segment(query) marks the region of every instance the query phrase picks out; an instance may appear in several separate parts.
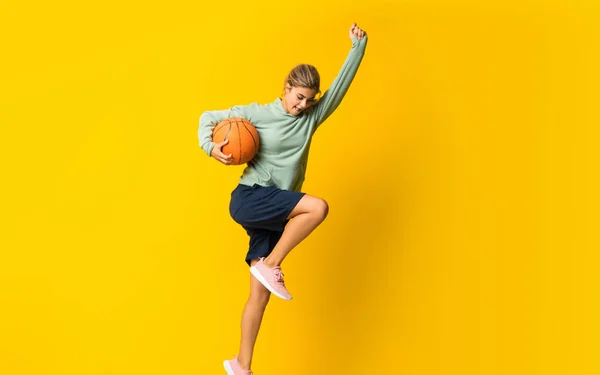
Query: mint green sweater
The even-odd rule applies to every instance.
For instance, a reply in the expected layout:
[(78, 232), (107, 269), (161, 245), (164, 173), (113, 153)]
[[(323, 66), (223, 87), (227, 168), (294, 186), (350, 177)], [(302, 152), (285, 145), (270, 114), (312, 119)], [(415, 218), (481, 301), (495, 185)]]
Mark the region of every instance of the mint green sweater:
[(260, 140), (259, 150), (253, 159), (247, 163), (239, 182), (244, 185), (252, 186), (256, 184), (263, 186), (275, 186), (284, 190), (300, 191), (304, 181), (311, 141), (315, 131), (335, 110), (341, 102), (355, 75), (362, 60), (367, 42), (367, 35), (361, 40), (352, 36), (352, 47), (339, 73), (329, 88), (309, 112), (302, 112), (298, 117), (286, 112), (280, 98), (269, 104), (261, 105), (254, 103), (243, 106), (236, 106), (230, 109), (204, 112), (200, 117), (198, 135), (201, 148), (210, 156), (214, 145), (212, 141), (212, 130), (218, 122), (231, 117), (242, 117), (251, 122), (258, 131)]

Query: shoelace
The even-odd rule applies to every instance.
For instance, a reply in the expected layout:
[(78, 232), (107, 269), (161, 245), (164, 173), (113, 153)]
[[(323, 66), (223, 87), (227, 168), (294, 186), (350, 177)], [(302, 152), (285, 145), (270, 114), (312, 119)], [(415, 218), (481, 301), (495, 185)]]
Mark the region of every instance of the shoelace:
[(284, 284), (284, 278), (283, 280), (284, 275), (280, 268), (279, 267), (275, 267), (273, 270), (274, 275), (275, 277), (275, 281), (279, 283)]

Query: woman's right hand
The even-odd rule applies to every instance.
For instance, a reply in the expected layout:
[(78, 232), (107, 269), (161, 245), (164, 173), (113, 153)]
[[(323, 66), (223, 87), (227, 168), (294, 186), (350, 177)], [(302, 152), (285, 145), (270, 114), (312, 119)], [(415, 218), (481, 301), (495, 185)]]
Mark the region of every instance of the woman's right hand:
[(215, 145), (212, 150), (211, 154), (211, 158), (212, 157), (218, 161), (226, 165), (230, 165), (233, 159), (232, 154), (226, 155), (222, 152), (222, 147), (228, 143), (227, 139), (220, 143), (215, 143)]

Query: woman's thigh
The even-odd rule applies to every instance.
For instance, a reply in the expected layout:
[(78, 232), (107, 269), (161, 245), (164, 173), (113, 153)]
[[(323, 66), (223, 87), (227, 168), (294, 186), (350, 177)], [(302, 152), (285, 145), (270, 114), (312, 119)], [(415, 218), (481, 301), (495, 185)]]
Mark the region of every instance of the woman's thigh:
[(324, 199), (320, 198), (307, 194), (305, 194), (296, 205), (288, 216), (288, 220), (292, 218), (301, 214), (308, 213), (316, 213), (326, 217), (329, 208), (327, 203)]

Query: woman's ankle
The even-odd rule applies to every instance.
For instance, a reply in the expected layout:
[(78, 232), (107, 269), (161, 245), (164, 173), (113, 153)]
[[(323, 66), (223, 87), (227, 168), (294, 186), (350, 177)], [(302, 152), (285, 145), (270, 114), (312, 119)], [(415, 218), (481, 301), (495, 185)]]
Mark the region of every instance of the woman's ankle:
[(282, 263), (269, 257), (263, 259), (263, 261), (266, 266), (270, 268), (273, 268), (280, 265)]
[(249, 360), (247, 360), (241, 356), (238, 356), (238, 363), (239, 363), (242, 370), (245, 371), (250, 371), (251, 361)]

